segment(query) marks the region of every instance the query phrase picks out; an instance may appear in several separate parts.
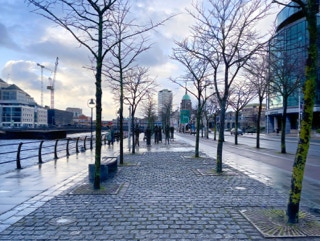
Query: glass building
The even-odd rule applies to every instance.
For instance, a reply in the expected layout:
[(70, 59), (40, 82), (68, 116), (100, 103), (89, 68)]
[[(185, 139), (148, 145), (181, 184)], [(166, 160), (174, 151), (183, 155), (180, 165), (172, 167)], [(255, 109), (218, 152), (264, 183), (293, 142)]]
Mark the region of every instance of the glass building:
[[(266, 126), (269, 133), (281, 128), (281, 121), (284, 103), (283, 100), (283, 91), (289, 91), (287, 106), (286, 133), (297, 131), (300, 127), (300, 123), (303, 104), (303, 95), (302, 86), (305, 80), (304, 73), (305, 64), (307, 56), (308, 38), (307, 23), (300, 9), (295, 7), (295, 3), (291, 2), (288, 6), (284, 7), (277, 16), (276, 23), (276, 32), (274, 37), (269, 41), (270, 71), (270, 75), (273, 80), (270, 85), (267, 103), (267, 113), (266, 111), (267, 121)], [(315, 104), (314, 108), (313, 129), (320, 129), (320, 81), (318, 76), (317, 84)], [(318, 15), (318, 29), (320, 26), (320, 19)], [(320, 67), (317, 74), (320, 75)], [(278, 88), (273, 88), (276, 84)], [(319, 48), (320, 50), (320, 41)]]

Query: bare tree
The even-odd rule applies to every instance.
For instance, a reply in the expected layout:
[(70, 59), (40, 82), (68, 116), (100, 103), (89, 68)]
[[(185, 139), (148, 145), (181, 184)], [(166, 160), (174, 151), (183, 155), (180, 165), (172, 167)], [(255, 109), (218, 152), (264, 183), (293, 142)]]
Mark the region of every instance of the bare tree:
[[(149, 96), (155, 92), (156, 83), (154, 79), (153, 79), (148, 76), (148, 68), (139, 67), (138, 68), (127, 73), (126, 80), (124, 84), (124, 104), (129, 105), (131, 109), (131, 115), (132, 127), (136, 126), (134, 122), (136, 112), (138, 107), (142, 102), (147, 101)], [(133, 132), (133, 140), (132, 153), (135, 153), (135, 145), (136, 147), (135, 138), (135, 132)]]
[(152, 47), (148, 42), (148, 37), (144, 34), (164, 24), (170, 17), (165, 19), (158, 23), (154, 23), (151, 21), (145, 25), (139, 25), (137, 19), (131, 18), (130, 15), (130, 6), (128, 0), (119, 0), (115, 13), (110, 17), (113, 24), (111, 29), (113, 34), (112, 36), (114, 39), (110, 42), (116, 42), (117, 44), (111, 49), (109, 57), (105, 63), (106, 69), (105, 75), (112, 80), (109, 84), (113, 87), (114, 82), (115, 83), (119, 84), (120, 88), (118, 93), (120, 93), (119, 98), (120, 106), (119, 110), (120, 122), (120, 164), (123, 164), (123, 117), (124, 85), (126, 76), (131, 76), (125, 72), (130, 72), (134, 68), (135, 62), (138, 56)]
[(214, 0), (209, 0), (202, 5), (199, 3), (193, 5), (193, 10), (189, 10), (190, 15), (197, 21), (192, 27), (192, 31), (202, 44), (201, 50), (206, 50), (198, 52), (210, 65), (212, 69), (212, 80), (214, 84), (219, 103), (220, 115), (220, 121), (219, 138), (217, 148), (217, 162), (216, 169), (217, 173), (222, 173), (222, 155), (224, 136), (225, 115), (229, 96), (229, 91), (234, 81), (239, 73), (247, 63), (251, 56), (260, 49), (263, 41), (263, 37), (255, 28), (257, 23), (267, 15), (271, 5), (270, 1), (260, 0), (245, 1), (239, 0), (228, 0), (224, 1)]
[(101, 82), (102, 72), (102, 64), (105, 57), (109, 50), (113, 47), (112, 44), (108, 46), (103, 44), (108, 36), (110, 14), (113, 6), (116, 2), (116, 0), (95, 1), (91, 0), (72, 1), (70, 0), (27, 0), (27, 2), (35, 8), (33, 11), (50, 20), (68, 31), (80, 44), (88, 49), (91, 54), (94, 64), (93, 68), (95, 73), (96, 97), (96, 136), (95, 159), (94, 189), (100, 189), (100, 175), (101, 153), (101, 116), (102, 108), (101, 104), (102, 94)]
[[(286, 153), (286, 144), (285, 140), (286, 134), (287, 110), (289, 98), (301, 87), (302, 80), (304, 76), (304, 65), (301, 61), (303, 53), (300, 55), (292, 56), (292, 54), (288, 52), (288, 48), (285, 45), (286, 40), (281, 39), (281, 36), (278, 36), (270, 43), (269, 60), (270, 77), (269, 82), (269, 94), (274, 97), (278, 97), (280, 103), (273, 103), (274, 105), (278, 104), (280, 108), (282, 104), (281, 127), (281, 153)], [(300, 46), (289, 46), (292, 48), (297, 48)]]
[(256, 123), (256, 148), (260, 148), (260, 132), (261, 126), (260, 128), (261, 118), (262, 112), (263, 102), (266, 97), (269, 81), (269, 69), (268, 56), (266, 51), (264, 51), (259, 53), (251, 58), (248, 64), (248, 67), (244, 70), (246, 71), (245, 76), (246, 76), (249, 81), (250, 79), (252, 86), (253, 84), (256, 91), (259, 103), (257, 120)]
[(201, 43), (196, 40), (198, 39), (190, 37), (191, 40), (186, 39), (181, 42), (176, 42), (177, 48), (174, 48), (172, 58), (182, 64), (186, 69), (186, 75), (184, 81), (186, 80), (191, 81), (193, 85), (193, 89), (185, 87), (183, 83), (178, 80), (174, 79), (172, 81), (185, 89), (194, 96), (197, 100), (196, 128), (195, 157), (199, 157), (199, 130), (202, 111), (205, 105), (206, 101), (205, 94), (205, 90), (211, 83), (207, 81), (208, 69), (208, 62), (204, 59), (197, 53), (201, 47)]
[[(317, 80), (318, 64), (318, 38), (317, 15), (319, 11), (319, 3), (316, 1), (312, 1), (292, 0), (296, 5), (306, 19), (307, 24), (307, 28), (309, 39), (305, 71), (305, 80), (303, 86), (303, 94), (304, 104), (301, 127), (299, 135), (299, 140), (294, 162), (291, 182), (291, 186), (287, 208), (288, 223), (297, 223), (299, 220), (299, 209), (302, 189), (302, 185), (304, 174), (304, 170), (308, 153), (310, 143), (313, 114), (313, 109), (315, 101)], [(287, 4), (280, 1), (273, 1), (282, 4)]]
[(210, 117), (213, 117), (214, 127), (214, 139), (216, 142), (217, 126), (217, 116), (219, 112), (218, 105), (219, 107), (219, 104), (216, 96), (215, 93), (208, 99), (206, 106), (206, 109), (207, 115), (209, 118), (210, 120)]
[(154, 125), (154, 124), (157, 118), (157, 113), (155, 100), (153, 98), (153, 94), (151, 93), (146, 93), (146, 99), (147, 99), (142, 105), (142, 111), (144, 116), (147, 120), (147, 126), (150, 130)]
[(239, 83), (240, 82), (235, 82), (230, 92), (229, 104), (233, 109), (235, 112), (235, 143), (237, 146), (238, 142), (238, 137), (239, 119), (239, 115), (241, 111), (256, 95), (256, 90), (250, 81), (244, 80)]

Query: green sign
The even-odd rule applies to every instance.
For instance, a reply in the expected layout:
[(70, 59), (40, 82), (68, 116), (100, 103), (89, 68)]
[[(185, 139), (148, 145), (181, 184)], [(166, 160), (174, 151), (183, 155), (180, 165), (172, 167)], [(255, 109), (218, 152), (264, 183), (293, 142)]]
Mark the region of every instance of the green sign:
[(180, 122), (181, 124), (185, 124), (189, 123), (190, 119), (190, 111), (188, 110), (181, 110), (180, 113)]

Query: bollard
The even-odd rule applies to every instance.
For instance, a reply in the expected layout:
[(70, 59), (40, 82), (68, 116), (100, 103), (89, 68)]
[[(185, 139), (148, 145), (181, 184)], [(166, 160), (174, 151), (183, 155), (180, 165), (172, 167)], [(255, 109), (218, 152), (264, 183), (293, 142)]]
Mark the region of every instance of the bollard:
[(57, 151), (57, 147), (59, 139), (57, 139), (55, 144), (54, 153), (54, 159), (58, 159)]
[(66, 150), (66, 156), (69, 157), (70, 155), (69, 150), (69, 146), (70, 138), (67, 139)]
[(80, 137), (77, 137), (76, 142), (76, 153), (79, 153), (79, 149), (78, 144)]
[(84, 150), (86, 150), (86, 142), (87, 136), (85, 136), (84, 141)]
[(20, 154), (23, 143), (21, 142), (20, 141), (18, 148), (16, 161), (16, 165), (17, 169), (22, 169), (20, 161)]
[(40, 143), (39, 147), (38, 156), (38, 162), (39, 164), (43, 163), (42, 158), (42, 146), (44, 142), (43, 139)]

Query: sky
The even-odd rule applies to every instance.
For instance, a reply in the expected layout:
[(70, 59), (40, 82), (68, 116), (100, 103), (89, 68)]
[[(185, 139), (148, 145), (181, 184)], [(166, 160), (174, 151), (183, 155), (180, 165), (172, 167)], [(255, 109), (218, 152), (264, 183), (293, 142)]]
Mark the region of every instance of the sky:
[[(24, 0), (1, 0), (0, 9), (0, 78), (10, 84), (15, 84), (30, 95), (40, 106), (41, 102), (41, 92), (43, 96), (43, 105), (50, 106), (50, 92), (46, 86), (50, 84), (48, 79), (53, 77), (53, 71), (57, 56), (59, 60), (56, 75), (55, 86), (55, 109), (64, 110), (68, 107), (81, 108), (85, 115), (90, 116), (91, 111), (87, 104), (88, 100), (95, 97), (94, 73), (86, 68), (90, 63), (90, 52), (85, 48), (80, 46), (68, 32), (41, 16), (32, 12), (32, 8), (27, 6)], [(142, 63), (147, 64), (150, 70), (150, 77), (154, 77), (159, 85), (157, 90), (170, 89), (173, 93), (173, 110), (177, 109), (185, 92), (182, 88), (170, 81), (170, 77), (174, 78), (183, 75), (183, 68), (176, 62), (170, 59), (174, 45), (174, 40), (180, 41), (188, 35), (189, 27), (192, 23), (191, 17), (186, 13), (186, 9), (191, 7), (192, 0), (133, 0), (132, 3), (136, 16), (145, 20), (176, 14), (178, 15), (150, 33), (150, 42), (154, 44), (143, 56)], [(116, 118), (117, 106), (104, 80), (103, 84), (102, 113), (102, 120), (110, 120)], [(37, 64), (45, 66), (43, 70), (43, 91), (41, 87), (41, 69)], [(125, 106), (124, 117), (129, 115)]]

